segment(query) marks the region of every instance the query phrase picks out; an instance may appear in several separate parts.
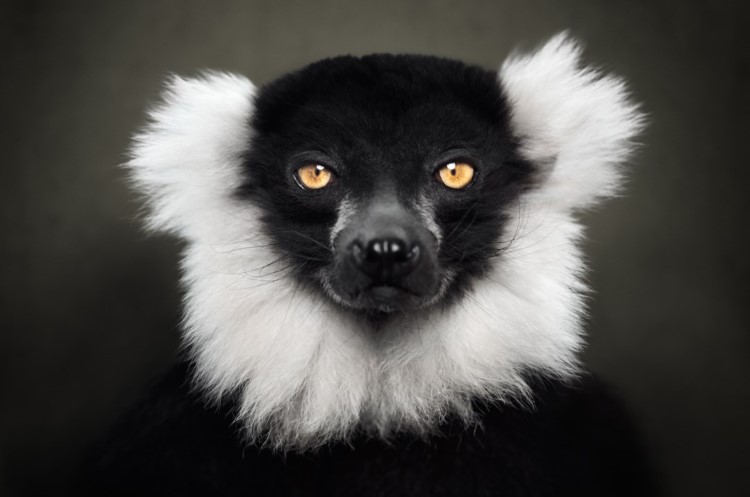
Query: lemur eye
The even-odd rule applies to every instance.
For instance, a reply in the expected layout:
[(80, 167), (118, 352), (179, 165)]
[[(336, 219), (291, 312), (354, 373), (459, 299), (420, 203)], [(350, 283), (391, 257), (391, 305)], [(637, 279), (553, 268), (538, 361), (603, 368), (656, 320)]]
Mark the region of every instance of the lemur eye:
[(333, 175), (332, 170), (323, 165), (313, 163), (309, 163), (297, 169), (295, 176), (300, 186), (306, 189), (315, 190), (320, 189), (328, 185), (332, 179)]
[(444, 165), (438, 169), (436, 176), (444, 185), (452, 189), (462, 189), (467, 187), (471, 182), (474, 176), (474, 170), (473, 166), (467, 163), (457, 162), (451, 162)]

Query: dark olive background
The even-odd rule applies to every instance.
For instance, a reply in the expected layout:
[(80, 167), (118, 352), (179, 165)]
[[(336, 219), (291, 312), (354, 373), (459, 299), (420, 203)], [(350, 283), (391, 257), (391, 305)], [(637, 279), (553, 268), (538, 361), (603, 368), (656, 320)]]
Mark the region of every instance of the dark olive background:
[(2, 393), (0, 495), (64, 492), (82, 450), (177, 352), (180, 297), (175, 239), (146, 237), (134, 220), (138, 207), (118, 168), (130, 137), (168, 72), (191, 74), (204, 67), (242, 72), (260, 84), (311, 61), (343, 53), (412, 52), (445, 55), (496, 69), (513, 46), (530, 48), (566, 27), (587, 44), (586, 60), (626, 77), (651, 119), (626, 195), (587, 215), (592, 286), (590, 345), (584, 356), (590, 368), (615, 385), (633, 410), (668, 496), (750, 495), (750, 329), (748, 317), (749, 160), (739, 145), (749, 139), (747, 13), (741, 3), (675, 0), (469, 2), (382, 0), (378, 3), (293, 1), (179, 2), (175, 1), (43, 2), (26, 0), (0, 3), (1, 75), (0, 262), (0, 360)]

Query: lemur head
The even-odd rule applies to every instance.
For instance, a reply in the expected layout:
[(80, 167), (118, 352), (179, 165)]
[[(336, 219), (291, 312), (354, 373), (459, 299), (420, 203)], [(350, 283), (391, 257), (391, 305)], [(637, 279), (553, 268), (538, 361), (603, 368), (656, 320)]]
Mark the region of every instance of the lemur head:
[(520, 193), (528, 186), (533, 167), (518, 155), (507, 118), (508, 108), (494, 73), (454, 61), (422, 56), (373, 55), (359, 58), (343, 57), (321, 61), (265, 86), (258, 94), (251, 124), (254, 135), (243, 163), (240, 197), (259, 206), (260, 226), (292, 279), (312, 292), (325, 292), (343, 311), (385, 324), (394, 315), (458, 303), (461, 290), (490, 270), (491, 261), (502, 250), (496, 243), (503, 230), (508, 206), (518, 202)]
[(196, 79), (172, 78), (163, 103), (151, 112), (152, 122), (136, 137), (128, 167), (138, 189), (146, 195), (149, 227), (176, 234), (187, 242), (181, 267), (186, 294), (184, 334), (195, 363), (196, 380), (212, 399), (236, 394), (239, 417), (251, 439), (284, 449), (304, 449), (347, 437), (360, 428), (385, 436), (399, 430), (427, 432), (448, 416), (473, 421), (475, 402), (503, 401), (525, 395), (527, 373), (567, 378), (576, 372), (576, 353), (581, 346), (583, 302), (582, 261), (577, 245), (582, 232), (575, 213), (618, 191), (621, 163), (627, 159), (643, 118), (628, 98), (621, 81), (579, 66), (579, 46), (560, 34), (531, 56), (511, 56), (497, 73), (458, 62), (427, 56), (385, 55), (334, 58), (315, 63), (258, 89), (240, 76), (212, 73)]

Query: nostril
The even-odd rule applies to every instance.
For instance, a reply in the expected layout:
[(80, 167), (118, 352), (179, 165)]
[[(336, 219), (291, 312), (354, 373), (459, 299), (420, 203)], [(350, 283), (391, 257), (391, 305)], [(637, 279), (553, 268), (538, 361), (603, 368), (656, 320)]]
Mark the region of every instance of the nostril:
[(365, 260), (369, 262), (386, 261), (393, 263), (399, 263), (408, 260), (409, 256), (406, 242), (400, 239), (394, 238), (388, 238), (386, 239), (379, 239), (371, 240), (367, 245), (366, 250)]
[(421, 252), (421, 246), (417, 243), (410, 244), (399, 238), (379, 238), (367, 241), (365, 245), (359, 241), (352, 242), (349, 246), (350, 259), (362, 272), (371, 277), (374, 281), (385, 282), (394, 282), (406, 275), (416, 268)]
[(368, 244), (365, 259), (370, 262), (372, 262), (378, 259), (383, 255), (387, 254), (388, 250), (387, 245), (387, 241), (373, 240)]
[(408, 275), (419, 266), (421, 253), (424, 249), (419, 242), (408, 242), (400, 238), (394, 237), (390, 238), (377, 238), (366, 241), (356, 240), (351, 242), (347, 248), (349, 262), (357, 267), (362, 273), (370, 277), (375, 284), (398, 284), (400, 279)]
[(401, 262), (405, 260), (406, 254), (406, 245), (403, 241), (399, 240), (386, 240), (385, 242), (388, 246), (388, 253), (391, 257), (395, 263)]

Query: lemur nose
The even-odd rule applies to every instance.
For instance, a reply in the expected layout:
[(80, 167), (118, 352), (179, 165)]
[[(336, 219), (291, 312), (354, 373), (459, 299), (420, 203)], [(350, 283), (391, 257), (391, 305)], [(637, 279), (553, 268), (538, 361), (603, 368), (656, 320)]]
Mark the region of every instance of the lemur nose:
[(372, 279), (374, 284), (392, 284), (413, 271), (417, 265), (421, 254), (421, 246), (417, 243), (410, 244), (401, 238), (377, 238), (367, 241), (364, 246), (358, 241), (353, 242), (350, 249), (352, 258), (357, 266)]

